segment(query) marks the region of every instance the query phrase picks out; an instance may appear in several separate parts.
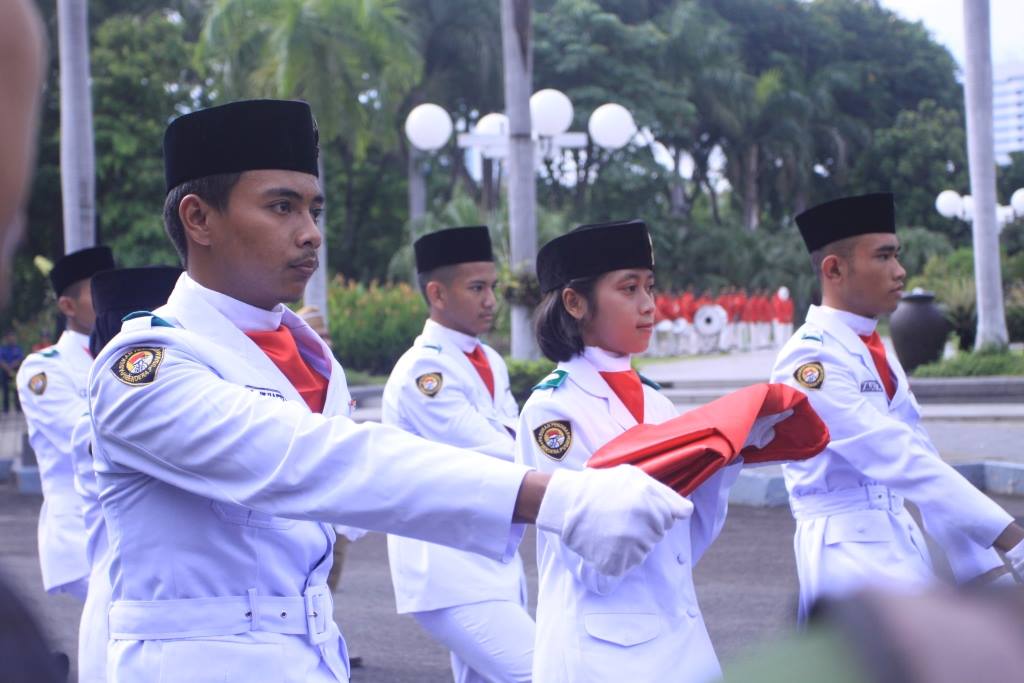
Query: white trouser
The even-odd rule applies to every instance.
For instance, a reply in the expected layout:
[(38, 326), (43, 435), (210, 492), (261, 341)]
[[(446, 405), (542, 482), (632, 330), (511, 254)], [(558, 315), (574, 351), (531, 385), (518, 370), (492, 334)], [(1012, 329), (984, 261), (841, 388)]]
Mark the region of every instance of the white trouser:
[(918, 526), (903, 505), (903, 499), (883, 485), (868, 485), (820, 494), (790, 497), (790, 506), (797, 523), (794, 545), (800, 589), (798, 621), (804, 623), (815, 600), (825, 596), (840, 597), (867, 586), (881, 586), (907, 591), (932, 583), (935, 577), (925, 540)]
[(429, 611), (411, 613), (418, 623), (451, 652), (451, 666), (455, 683), (527, 683), (531, 681), (535, 632), (535, 623), (523, 606), (512, 601), (487, 601)]

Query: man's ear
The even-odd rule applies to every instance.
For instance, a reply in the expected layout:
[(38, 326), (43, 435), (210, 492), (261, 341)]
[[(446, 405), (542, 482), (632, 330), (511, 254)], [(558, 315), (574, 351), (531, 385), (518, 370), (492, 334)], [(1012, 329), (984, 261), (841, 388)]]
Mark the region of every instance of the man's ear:
[(57, 306), (59, 311), (67, 318), (73, 318), (77, 311), (76, 303), (70, 296), (62, 295), (57, 298)]
[(823, 279), (830, 281), (838, 281), (845, 275), (846, 269), (846, 265), (838, 254), (829, 254), (822, 260), (821, 273)]
[(431, 307), (436, 307), (443, 310), (445, 307), (447, 298), (446, 294), (446, 290), (443, 284), (436, 280), (431, 280), (426, 285), (425, 290), (428, 302)]
[(581, 320), (587, 315), (587, 302), (585, 297), (575, 290), (567, 287), (562, 291), (562, 303), (569, 314), (576, 320)]
[(210, 214), (215, 210), (208, 203), (196, 194), (189, 194), (182, 198), (178, 208), (179, 215), (187, 240), (202, 246), (211, 246), (211, 227), (209, 223)]

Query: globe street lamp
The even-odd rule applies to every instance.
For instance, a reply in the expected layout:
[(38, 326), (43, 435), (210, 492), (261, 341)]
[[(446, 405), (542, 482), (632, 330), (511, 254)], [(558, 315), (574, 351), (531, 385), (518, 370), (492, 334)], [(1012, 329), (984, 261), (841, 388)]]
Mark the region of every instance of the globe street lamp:
[[(566, 149), (585, 148), (588, 143), (588, 134), (568, 131), (574, 116), (573, 104), (565, 94), (555, 89), (543, 89), (534, 93), (529, 100), (532, 138), (541, 158), (553, 158)], [(435, 151), (447, 144), (453, 130), (451, 116), (436, 104), (422, 104), (412, 110), (404, 123), (406, 134), (415, 149), (426, 152)], [(588, 121), (589, 140), (598, 146), (610, 150), (617, 150), (628, 144), (638, 133), (637, 127), (630, 112), (620, 104), (608, 103), (595, 108)], [(507, 158), (510, 148), (510, 129), (508, 117), (500, 113), (489, 113), (479, 119), (472, 131), (457, 134), (457, 146), (462, 149), (475, 148), (487, 160)], [(536, 251), (535, 237), (519, 234), (520, 224), (510, 219), (510, 240), (513, 257), (510, 266), (513, 272), (533, 271)], [(512, 355), (516, 358), (530, 357), (533, 346), (529, 323), (530, 311), (523, 305), (513, 304), (511, 313), (512, 331)], [(410, 199), (410, 217), (416, 219), (425, 212), (426, 192), (422, 169), (412, 162), (411, 152), (409, 173)]]
[[(938, 195), (935, 202), (936, 210), (944, 217), (958, 219), (969, 223), (973, 222), (975, 214), (974, 198), (970, 195), (962, 196), (954, 190), (945, 190)], [(1000, 233), (1005, 225), (1019, 218), (1024, 218), (1024, 187), (1015, 191), (1011, 197), (1010, 205), (1006, 206), (996, 205), (997, 229)]]

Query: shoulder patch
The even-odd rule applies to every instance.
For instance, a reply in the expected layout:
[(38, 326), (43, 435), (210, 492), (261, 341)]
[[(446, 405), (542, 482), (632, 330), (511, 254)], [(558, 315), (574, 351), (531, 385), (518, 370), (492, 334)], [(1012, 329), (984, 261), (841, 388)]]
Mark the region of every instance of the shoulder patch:
[(639, 373), (637, 373), (642, 383), (652, 388), (657, 391), (660, 391), (662, 387), (660, 384), (650, 379)]
[(50, 358), (58, 356), (59, 354), (58, 350), (54, 347), (50, 347), (46, 349), (39, 352), (42, 357)]
[(571, 447), (572, 439), (571, 425), (568, 421), (558, 420), (545, 423), (533, 431), (538, 447), (552, 460), (559, 461), (563, 459), (564, 455)]
[(155, 380), (157, 371), (164, 357), (164, 349), (153, 347), (135, 347), (128, 350), (118, 357), (111, 369), (114, 375), (122, 382), (130, 386), (138, 386), (151, 383)]
[(435, 396), (441, 389), (443, 385), (443, 377), (441, 372), (431, 372), (419, 376), (416, 380), (416, 385), (420, 392), (429, 397)]
[(41, 395), (45, 392), (47, 385), (47, 377), (45, 372), (40, 372), (29, 378), (27, 385), (28, 389), (35, 395)]
[(794, 377), (800, 385), (810, 389), (817, 389), (821, 387), (825, 378), (825, 372), (823, 366), (820, 362), (810, 362), (802, 365), (797, 368), (794, 373)]
[(532, 388), (531, 391), (552, 388), (556, 388), (562, 385), (569, 374), (568, 371), (556, 369), (539, 383)]
[(440, 345), (436, 344), (423, 344), (422, 347), (425, 348), (434, 350), (440, 353), (442, 352), (442, 348)]

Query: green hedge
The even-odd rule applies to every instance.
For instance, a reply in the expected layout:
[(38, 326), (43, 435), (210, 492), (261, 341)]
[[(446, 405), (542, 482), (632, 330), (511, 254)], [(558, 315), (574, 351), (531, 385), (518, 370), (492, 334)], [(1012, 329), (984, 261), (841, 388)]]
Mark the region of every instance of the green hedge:
[(979, 352), (977, 353), (961, 353), (950, 359), (920, 366), (913, 373), (913, 377), (956, 377), (979, 376), (1017, 375), (1024, 375), (1024, 356), (1018, 353), (1006, 352), (993, 353), (989, 352)]
[(510, 386), (514, 397), (521, 407), (529, 396), (533, 387), (554, 370), (556, 364), (546, 359), (530, 361), (505, 358), (510, 380)]
[(414, 339), (422, 330), (427, 313), (426, 306), (420, 293), (407, 284), (381, 285), (376, 282), (366, 285), (337, 276), (328, 286), (329, 326), (335, 354), (344, 367), (380, 375), (389, 374), (398, 358), (410, 347)]

